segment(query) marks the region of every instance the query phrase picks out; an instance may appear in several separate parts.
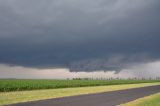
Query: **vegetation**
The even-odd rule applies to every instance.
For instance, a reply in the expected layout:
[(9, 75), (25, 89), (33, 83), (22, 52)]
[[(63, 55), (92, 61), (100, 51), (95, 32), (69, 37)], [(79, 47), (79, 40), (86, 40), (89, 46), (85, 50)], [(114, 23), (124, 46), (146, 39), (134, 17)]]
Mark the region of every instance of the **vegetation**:
[(118, 85), (104, 86), (88, 87), (71, 88), (64, 88), (56, 89), (40, 90), (25, 91), (11, 92), (0, 92), (0, 105), (4, 105), (16, 103), (23, 102), (39, 100), (47, 99), (51, 98), (55, 98), (67, 96), (79, 95), (83, 94), (96, 93), (112, 91), (119, 90), (129, 89), (134, 88), (150, 86), (156, 85), (160, 85), (160, 82), (156, 82), (158, 83), (149, 83), (133, 84)]
[(160, 82), (160, 80), (0, 80), (0, 92), (17, 91), (31, 90), (44, 89), (49, 89), (62, 88), (79, 87), (94, 86), (111, 85), (128, 84), (144, 83), (159, 82)]
[(157, 94), (156, 94), (146, 97), (139, 99), (136, 100), (120, 106), (160, 106), (160, 93), (159, 93)]

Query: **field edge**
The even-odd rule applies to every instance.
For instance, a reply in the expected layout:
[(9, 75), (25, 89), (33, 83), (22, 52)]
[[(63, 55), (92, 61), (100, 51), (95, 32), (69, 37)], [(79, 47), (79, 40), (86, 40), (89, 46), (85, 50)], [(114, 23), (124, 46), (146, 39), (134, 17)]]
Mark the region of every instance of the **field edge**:
[(160, 91), (159, 93), (153, 94), (152, 95), (141, 98), (138, 99), (124, 104), (119, 105), (121, 106), (160, 106), (160, 100), (159, 102), (160, 98)]

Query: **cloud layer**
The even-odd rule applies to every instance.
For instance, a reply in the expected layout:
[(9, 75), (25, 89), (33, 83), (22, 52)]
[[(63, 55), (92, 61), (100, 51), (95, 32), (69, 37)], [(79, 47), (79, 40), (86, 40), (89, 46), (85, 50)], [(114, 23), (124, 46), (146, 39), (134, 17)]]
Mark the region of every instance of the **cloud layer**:
[(0, 22), (0, 63), (5, 64), (23, 66), (28, 67), (49, 68), (54, 67), (68, 68), (72, 71), (90, 71), (105, 70), (103, 71), (111, 70), (118, 71), (140, 63), (146, 63), (156, 61), (160, 59), (160, 51), (159, 47), (160, 43), (160, 16), (159, 12), (160, 8), (160, 0), (86, 0), (44, 0), (0, 0), (0, 15), (1, 13)]
[(2, 64), (0, 64), (0, 78), (9, 78), (26, 79), (61, 79), (84, 78), (90, 78), (97, 79), (105, 78), (103, 79), (116, 78), (120, 78), (124, 79), (131, 78), (160, 78), (160, 70), (159, 72), (160, 66), (160, 61), (155, 61), (157, 62), (153, 62), (145, 64), (138, 64), (140, 65), (133, 66), (127, 69), (125, 69), (121, 70), (118, 74), (116, 71), (109, 71), (105, 72), (102, 70), (91, 72), (70, 72), (69, 69), (62, 68), (56, 69), (41, 69), (31, 68), (27, 68), (20, 66), (10, 66)]

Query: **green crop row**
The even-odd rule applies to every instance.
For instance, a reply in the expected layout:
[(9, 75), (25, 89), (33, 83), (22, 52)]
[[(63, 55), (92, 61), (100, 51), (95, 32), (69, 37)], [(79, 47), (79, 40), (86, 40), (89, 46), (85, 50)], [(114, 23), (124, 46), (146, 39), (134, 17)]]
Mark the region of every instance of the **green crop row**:
[(111, 85), (128, 84), (145, 83), (160, 82), (160, 80), (0, 80), (0, 92), (18, 91), (30, 90), (45, 89), (49, 89), (64, 88), (77, 87), (94, 86)]

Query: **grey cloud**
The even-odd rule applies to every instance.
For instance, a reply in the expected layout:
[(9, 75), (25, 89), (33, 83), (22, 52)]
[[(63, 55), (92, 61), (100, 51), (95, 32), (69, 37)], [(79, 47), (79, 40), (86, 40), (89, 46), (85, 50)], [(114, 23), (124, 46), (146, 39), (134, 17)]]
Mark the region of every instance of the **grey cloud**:
[(116, 70), (118, 71), (134, 64), (152, 61), (159, 60), (160, 56), (159, 42), (160, 36), (160, 16), (159, 12), (160, 6), (160, 0), (87, 0), (45, 0), (47, 1), (39, 0), (31, 0), (27, 1), (23, 0), (0, 0), (0, 15), (1, 13), (0, 22), (0, 63), (16, 65), (20, 65), (28, 67), (63, 67), (68, 68), (72, 71), (84, 71), (107, 70)]

